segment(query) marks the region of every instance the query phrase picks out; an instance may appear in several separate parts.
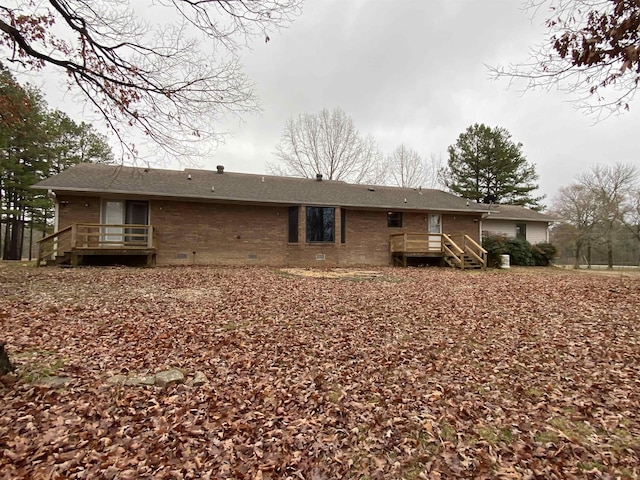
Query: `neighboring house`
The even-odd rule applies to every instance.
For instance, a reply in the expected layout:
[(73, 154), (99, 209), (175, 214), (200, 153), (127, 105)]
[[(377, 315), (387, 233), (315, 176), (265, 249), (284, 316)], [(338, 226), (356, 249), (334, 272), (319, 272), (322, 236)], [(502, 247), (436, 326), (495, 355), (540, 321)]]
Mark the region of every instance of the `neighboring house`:
[(141, 258), (148, 264), (254, 264), (280, 266), (334, 266), (407, 264), (411, 257), (419, 257), (422, 263), (448, 263), (460, 267), (483, 266), (484, 254), (478, 244), (485, 207), (438, 190), (359, 185), (327, 180), (283, 177), (225, 172), (221, 165), (217, 171), (187, 169), (183, 171), (88, 164), (80, 164), (36, 184), (34, 188), (47, 190), (55, 200), (56, 214), (55, 233), (41, 241), (40, 261), (77, 264), (108, 260)]
[(503, 235), (514, 238), (522, 238), (533, 244), (549, 242), (549, 226), (555, 221), (559, 221), (556, 217), (538, 212), (521, 206), (511, 205), (503, 205), (495, 204), (490, 206), (486, 206), (486, 210), (489, 210), (482, 220), (482, 225), (481, 229), (483, 237), (491, 235)]

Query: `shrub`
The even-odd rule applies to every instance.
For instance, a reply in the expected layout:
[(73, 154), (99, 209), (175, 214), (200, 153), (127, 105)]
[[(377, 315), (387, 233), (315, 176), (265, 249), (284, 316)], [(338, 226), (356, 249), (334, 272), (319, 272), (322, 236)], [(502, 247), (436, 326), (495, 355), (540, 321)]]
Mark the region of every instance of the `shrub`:
[(553, 244), (549, 243), (540, 243), (532, 246), (532, 253), (535, 266), (547, 266), (551, 265), (553, 261), (557, 256), (557, 248)]
[(487, 266), (491, 268), (499, 268), (501, 264), (500, 255), (508, 254), (507, 241), (507, 237), (503, 235), (492, 235), (483, 238), (482, 243), (483, 248), (487, 251)]
[(557, 254), (557, 250), (555, 246), (549, 243), (542, 243), (532, 246), (529, 242), (524, 239), (518, 238), (508, 238), (503, 235), (493, 235), (483, 238), (482, 246), (487, 250), (487, 265), (492, 268), (500, 268), (500, 256), (506, 254), (510, 255), (510, 264), (518, 266), (549, 266), (553, 261)]
[(522, 266), (529, 266), (534, 265), (534, 261), (531, 244), (527, 240), (520, 238), (509, 238), (507, 241), (507, 253), (511, 256), (511, 265)]

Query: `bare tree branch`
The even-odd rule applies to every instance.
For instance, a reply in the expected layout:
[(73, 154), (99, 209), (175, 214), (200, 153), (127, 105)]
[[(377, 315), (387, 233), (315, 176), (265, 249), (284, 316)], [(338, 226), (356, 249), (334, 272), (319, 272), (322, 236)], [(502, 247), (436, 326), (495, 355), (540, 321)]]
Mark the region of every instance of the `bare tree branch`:
[(283, 132), (281, 142), (276, 148), (276, 157), (281, 161), (281, 166), (269, 165), (269, 170), (273, 173), (304, 177), (313, 177), (319, 173), (331, 180), (342, 180), (357, 183), (370, 182), (374, 177), (379, 154), (376, 144), (372, 137), (363, 137), (356, 128), (352, 119), (341, 108), (335, 108), (331, 111), (324, 109), (317, 115), (307, 114), (301, 115), (296, 119), (289, 119)]
[[(215, 126), (225, 115), (237, 115), (258, 110), (259, 106), (252, 84), (243, 72), (237, 56), (252, 38), (288, 25), (300, 11), (302, 0), (159, 0), (133, 3), (129, 0), (52, 0), (41, 2), (11, 0), (0, 7), (0, 55), (17, 68), (40, 69), (48, 65), (66, 71), (70, 89), (82, 94), (123, 143), (132, 128), (138, 130), (171, 156), (197, 154), (201, 143), (219, 140), (220, 133)], [(127, 146), (130, 154), (135, 154), (135, 149)]]
[(427, 168), (425, 163), (419, 154), (414, 150), (407, 147), (402, 143), (388, 156), (386, 162), (388, 166), (388, 176), (390, 181), (397, 186), (410, 188), (422, 186), (425, 184), (427, 177)]
[(507, 78), (511, 84), (523, 85), (524, 91), (540, 89), (546, 90), (557, 89), (570, 93), (577, 108), (601, 118), (630, 108), (640, 81), (640, 3), (636, 0), (528, 0), (526, 9), (533, 15), (546, 14), (546, 26), (548, 33), (544, 41), (531, 49), (529, 61), (510, 65), (489, 67), (492, 78)]

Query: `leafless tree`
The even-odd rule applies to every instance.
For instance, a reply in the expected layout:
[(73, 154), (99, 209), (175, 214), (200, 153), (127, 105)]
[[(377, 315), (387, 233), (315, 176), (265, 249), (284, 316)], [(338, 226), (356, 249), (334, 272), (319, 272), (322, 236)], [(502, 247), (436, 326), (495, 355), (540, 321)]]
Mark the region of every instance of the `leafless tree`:
[(632, 233), (636, 240), (640, 242), (640, 185), (637, 184), (630, 192), (628, 205), (623, 217), (623, 222), (626, 228)]
[(597, 221), (601, 227), (606, 240), (608, 268), (613, 268), (613, 228), (621, 223), (629, 207), (629, 197), (636, 183), (638, 176), (638, 170), (631, 164), (618, 163), (612, 166), (596, 165), (587, 172), (579, 176), (578, 181), (589, 191), (597, 205)]
[(616, 226), (620, 225), (629, 208), (628, 199), (638, 177), (638, 171), (633, 165), (619, 163), (612, 166), (596, 165), (578, 177), (578, 181), (589, 191), (597, 205), (596, 216), (597, 223), (605, 240), (607, 248), (607, 263), (609, 268), (613, 268), (613, 233)]
[(348, 181), (356, 183), (375, 183), (376, 167), (380, 155), (375, 141), (369, 136), (364, 136), (357, 130), (353, 121), (342, 109), (336, 107), (331, 111), (324, 109), (318, 114), (304, 114), (295, 119), (288, 119), (275, 154), (281, 163), (268, 165), (270, 173), (304, 177), (314, 177), (321, 173), (326, 179)]
[(408, 148), (403, 142), (387, 157), (386, 164), (388, 171), (387, 175), (391, 183), (397, 186), (404, 187), (416, 187), (421, 186), (425, 183), (427, 175), (427, 166), (420, 155), (415, 150)]
[(437, 157), (435, 154), (431, 154), (429, 159), (426, 164), (426, 183), (422, 186), (432, 189), (446, 189), (446, 185), (443, 172), (444, 172), (446, 163), (443, 159), (440, 153)]
[(574, 268), (579, 268), (584, 249), (587, 248), (587, 258), (590, 259), (590, 252), (597, 215), (597, 203), (595, 198), (586, 186), (578, 183), (574, 183), (560, 189), (554, 200), (551, 211), (561, 219), (569, 228), (564, 228), (564, 233), (571, 238), (573, 244), (574, 258)]
[(613, 268), (614, 248), (616, 241), (620, 244), (620, 237), (625, 225), (639, 241), (638, 231), (640, 216), (640, 203), (637, 198), (640, 187), (638, 183), (639, 172), (632, 164), (618, 163), (610, 166), (596, 165), (579, 175), (576, 181), (568, 186), (561, 188), (554, 200), (552, 211), (564, 221), (564, 226), (558, 230), (566, 237), (570, 237), (573, 242), (575, 256), (574, 263), (577, 269), (584, 250), (586, 249), (587, 264), (591, 264), (591, 248), (603, 244), (606, 249), (606, 259), (609, 268)]
[[(0, 56), (16, 69), (39, 70), (49, 66), (66, 72), (69, 88), (82, 94), (123, 143), (130, 129), (137, 129), (170, 154), (189, 154), (189, 146), (193, 147), (203, 140), (217, 140), (220, 134), (215, 126), (223, 115), (251, 112), (259, 108), (252, 84), (242, 71), (238, 55), (252, 37), (261, 37), (269, 41), (269, 31), (287, 25), (300, 11), (302, 0), (123, 0), (7, 0), (0, 5)], [(135, 153), (135, 147), (128, 145), (130, 153)]]
[(489, 67), (495, 78), (505, 77), (512, 81), (524, 81), (525, 90), (557, 88), (571, 93), (577, 107), (600, 116), (628, 109), (640, 82), (640, 2), (633, 0), (528, 0), (525, 7), (533, 16), (546, 15), (547, 36), (544, 42), (532, 48), (528, 62), (507, 66)]

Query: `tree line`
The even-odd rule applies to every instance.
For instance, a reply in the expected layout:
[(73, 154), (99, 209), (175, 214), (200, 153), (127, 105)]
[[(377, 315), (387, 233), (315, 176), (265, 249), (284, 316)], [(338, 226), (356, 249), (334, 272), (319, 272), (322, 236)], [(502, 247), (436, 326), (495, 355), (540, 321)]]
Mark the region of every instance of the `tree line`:
[(560, 189), (554, 200), (552, 210), (562, 221), (553, 229), (552, 240), (559, 247), (560, 257), (571, 261), (576, 269), (582, 264), (605, 263), (610, 269), (615, 264), (640, 265), (640, 173), (634, 165), (618, 163), (612, 166), (596, 165), (578, 175), (572, 183)]
[(72, 165), (82, 162), (99, 162), (108, 163), (113, 161), (113, 155), (105, 137), (94, 130), (92, 126), (83, 122), (78, 124), (61, 111), (49, 109), (41, 93), (31, 86), (21, 86), (4, 66), (0, 63), (0, 242), (2, 260), (21, 260), (25, 237), (33, 242), (34, 231), (45, 233), (53, 218), (53, 202), (44, 194), (31, 190), (30, 186), (40, 180), (62, 171)]

